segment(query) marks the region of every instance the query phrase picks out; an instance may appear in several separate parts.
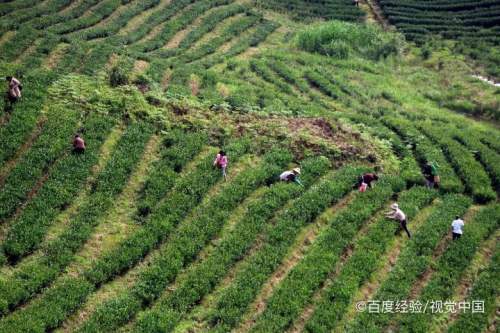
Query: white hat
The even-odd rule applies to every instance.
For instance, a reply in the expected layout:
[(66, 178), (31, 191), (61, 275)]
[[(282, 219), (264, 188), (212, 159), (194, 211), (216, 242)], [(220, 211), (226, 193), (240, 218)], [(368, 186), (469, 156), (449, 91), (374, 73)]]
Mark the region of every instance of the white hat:
[(399, 207), (397, 203), (393, 203), (391, 206), (392, 209), (398, 209)]
[(297, 167), (298, 168), (293, 168), (295, 169), (291, 170), (297, 174), (300, 174), (301, 173), (301, 169)]

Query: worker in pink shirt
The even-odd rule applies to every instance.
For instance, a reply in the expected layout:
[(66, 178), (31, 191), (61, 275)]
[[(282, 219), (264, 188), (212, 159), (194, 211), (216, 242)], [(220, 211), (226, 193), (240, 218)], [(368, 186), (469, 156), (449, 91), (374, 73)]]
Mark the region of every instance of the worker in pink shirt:
[(220, 150), (215, 159), (213, 165), (221, 169), (222, 170), (222, 174), (225, 180), (226, 180), (227, 177), (226, 170), (228, 163), (228, 159), (225, 152), (222, 150)]
[(76, 135), (75, 136), (73, 142), (73, 152), (77, 154), (83, 154), (85, 151), (85, 142), (83, 138), (78, 134)]
[(8, 111), (12, 110), (13, 105), (21, 98), (21, 94), (22, 86), (20, 81), (16, 78), (11, 76), (6, 76), (6, 80), (8, 83), (8, 91), (5, 98), (6, 102), (6, 108)]

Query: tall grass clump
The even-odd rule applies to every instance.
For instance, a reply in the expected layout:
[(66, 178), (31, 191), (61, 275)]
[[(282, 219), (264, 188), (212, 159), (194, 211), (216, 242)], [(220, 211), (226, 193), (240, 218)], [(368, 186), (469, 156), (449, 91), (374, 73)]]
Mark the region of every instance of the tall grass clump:
[(379, 60), (387, 57), (391, 55), (399, 55), (404, 45), (404, 39), (399, 33), (385, 32), (377, 26), (371, 25), (363, 25), (338, 21), (330, 21), (330, 22), (313, 25), (298, 33), (296, 40), (297, 46), (301, 49), (310, 52), (329, 56), (340, 59), (347, 59), (353, 56), (360, 56), (372, 60)]

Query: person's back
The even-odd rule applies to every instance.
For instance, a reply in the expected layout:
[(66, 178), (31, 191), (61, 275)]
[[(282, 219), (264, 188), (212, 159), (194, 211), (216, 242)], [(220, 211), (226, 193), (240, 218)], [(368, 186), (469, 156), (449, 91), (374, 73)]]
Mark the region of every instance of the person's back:
[(85, 144), (84, 140), (80, 137), (76, 137), (78, 138), (75, 138), (74, 143), (74, 147), (77, 148), (85, 149)]
[(228, 162), (227, 156), (225, 155), (218, 154), (217, 157), (217, 161), (219, 162), (217, 162), (221, 167), (225, 168), (227, 166)]
[(21, 91), (20, 86), (21, 88), (21, 82), (17, 79), (14, 77), (8, 77), (9, 85), (9, 92), (12, 97), (19, 98), (21, 97)]
[(303, 185), (299, 178), (300, 172), (301, 174), (300, 168), (294, 168), (294, 169), (283, 172), (279, 177), (281, 181), (294, 182), (302, 186), (304, 186)]
[(294, 180), (290, 178), (295, 178), (295, 174), (291, 171), (284, 171), (280, 176), (280, 180), (284, 181), (288, 181), (292, 180), (292, 181)]
[(428, 176), (432, 176), (432, 168), (430, 164), (426, 164), (423, 169), (423, 171), (424, 175)]
[(393, 217), (399, 221), (404, 221), (406, 220), (406, 216), (404, 212), (400, 209), (398, 208), (394, 210)]
[(228, 160), (227, 156), (225, 152), (221, 150), (216, 156), (216, 157), (213, 164), (222, 170), (222, 174), (225, 180), (227, 176), (226, 169), (228, 164)]
[(451, 225), (452, 229), (452, 233), (453, 237), (454, 240), (460, 238), (463, 233), (464, 221), (457, 216), (455, 220), (453, 221)]
[(378, 180), (378, 175), (374, 173), (367, 173), (362, 176), (362, 182), (366, 183), (371, 189), (372, 186), (372, 182)]
[(405, 213), (400, 209), (397, 203), (395, 203), (391, 205), (391, 211), (387, 213), (386, 214), (387, 217), (395, 220), (398, 221), (399, 225), (398, 229), (396, 230), (395, 234), (399, 234), (401, 230), (404, 230), (407, 234), (410, 239), (412, 237), (411, 236), (410, 232), (407, 227), (407, 222)]
[(85, 142), (83, 138), (78, 135), (76, 135), (73, 141), (73, 146), (75, 154), (76, 153), (83, 153), (85, 150)]

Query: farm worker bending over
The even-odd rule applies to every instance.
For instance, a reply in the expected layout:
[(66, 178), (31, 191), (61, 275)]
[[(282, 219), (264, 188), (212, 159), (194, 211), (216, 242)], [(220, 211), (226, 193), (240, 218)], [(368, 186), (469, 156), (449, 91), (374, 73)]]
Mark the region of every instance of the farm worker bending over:
[(286, 171), (283, 172), (280, 176), (280, 180), (282, 181), (291, 182), (295, 182), (300, 185), (302, 186), (303, 185), (300, 180), (299, 177), (299, 176), (301, 172), (300, 168), (294, 168), (294, 169)]
[(458, 216), (456, 216), (455, 220), (451, 223), (453, 240), (456, 240), (460, 238), (463, 233), (464, 221)]
[(85, 152), (85, 144), (84, 140), (79, 134), (75, 135), (73, 142), (73, 152), (79, 154), (81, 154)]
[(366, 184), (366, 186), (372, 188), (372, 183), (373, 181), (377, 181), (379, 178), (377, 174), (373, 173), (365, 173), (365, 174), (361, 176), (358, 182), (357, 187), (360, 187), (364, 185), (362, 184)]
[(399, 222), (399, 226), (395, 233), (395, 235), (399, 234), (404, 229), (410, 239), (411, 237), (410, 233), (407, 227), (407, 222), (405, 213), (400, 209), (397, 203), (393, 203), (391, 206), (391, 211), (387, 213), (386, 212), (386, 217), (393, 219)]
[(228, 159), (225, 152), (222, 150), (220, 150), (215, 159), (213, 163), (213, 165), (221, 169), (222, 170), (222, 174), (225, 180), (226, 180), (227, 177), (226, 170), (228, 162)]
[(8, 83), (8, 91), (6, 95), (6, 98), (10, 105), (11, 106), (21, 98), (21, 93), (22, 87), (21, 82), (17, 79), (13, 77), (7, 75), (6, 80)]
[(424, 171), (423, 173), (426, 180), (427, 186), (428, 187), (430, 188), (439, 187), (440, 179), (439, 175), (438, 174), (438, 167), (437, 163), (431, 162), (433, 163), (429, 162), (424, 166)]

